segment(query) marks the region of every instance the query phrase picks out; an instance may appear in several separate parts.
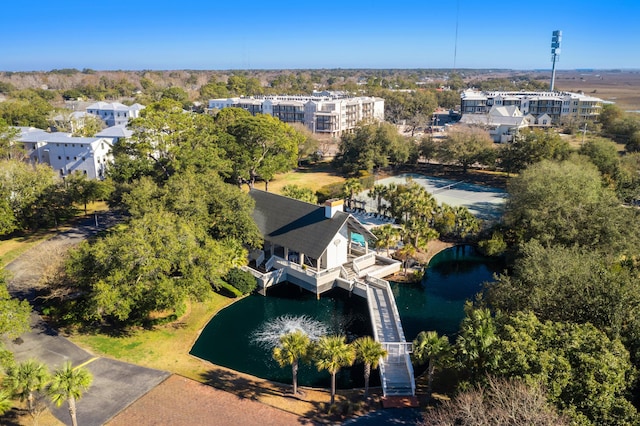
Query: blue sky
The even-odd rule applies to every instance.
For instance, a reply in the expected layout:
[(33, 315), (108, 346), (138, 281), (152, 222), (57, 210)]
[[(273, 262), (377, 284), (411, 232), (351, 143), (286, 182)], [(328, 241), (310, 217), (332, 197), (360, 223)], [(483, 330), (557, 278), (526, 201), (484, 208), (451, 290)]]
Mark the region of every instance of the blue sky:
[[(551, 32), (558, 29), (563, 31), (562, 51), (557, 69), (594, 68), (640, 69), (640, 0), (559, 0), (555, 1), (459, 0), (437, 1), (283, 0), (279, 1), (191, 0), (164, 2), (140, 0), (134, 1), (91, 2), (74, 0), (33, 0), (29, 1), (10, 1), (3, 5), (0, 17), (0, 71), (50, 70), (56, 68), (90, 68), (98, 70), (187, 69), (370, 68), (475, 68), (550, 69)], [(456, 50), (456, 21), (458, 29)]]

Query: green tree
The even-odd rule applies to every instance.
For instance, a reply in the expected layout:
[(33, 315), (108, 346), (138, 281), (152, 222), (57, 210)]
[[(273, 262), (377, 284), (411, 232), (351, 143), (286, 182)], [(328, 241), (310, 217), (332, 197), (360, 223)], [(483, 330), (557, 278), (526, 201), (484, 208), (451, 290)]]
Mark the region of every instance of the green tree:
[(15, 151), (23, 151), (14, 143), (19, 135), (18, 129), (11, 127), (0, 117), (0, 160), (8, 159), (12, 158), (21, 157), (23, 153)]
[(387, 192), (387, 186), (380, 184), (375, 184), (367, 193), (368, 197), (374, 199), (376, 202), (376, 210), (378, 214), (382, 214), (383, 208), (383, 199)]
[(394, 245), (399, 242), (400, 238), (400, 230), (392, 225), (390, 224), (386, 224), (374, 228), (370, 231), (377, 237), (376, 248), (386, 248), (387, 256), (390, 257), (390, 247)]
[(463, 370), (468, 373), (472, 383), (480, 382), (486, 375), (494, 373), (500, 365), (501, 353), (499, 349), (499, 338), (497, 332), (496, 326), (492, 313), (487, 309), (473, 309), (469, 303), (465, 307), (466, 316), (462, 321), (459, 334), (455, 343), (455, 356), (456, 360)]
[(110, 194), (112, 187), (109, 181), (101, 181), (94, 179), (89, 179), (85, 174), (77, 173), (71, 173), (66, 179), (67, 188), (73, 201), (82, 203), (84, 206), (85, 215), (87, 212), (87, 203), (101, 199), (106, 199)]
[(293, 396), (297, 395), (297, 377), (300, 361), (308, 358), (311, 348), (311, 342), (308, 336), (300, 330), (285, 334), (280, 337), (280, 344), (273, 349), (273, 358), (283, 367), (291, 364), (293, 381)]
[(367, 398), (369, 393), (369, 381), (372, 367), (374, 369), (378, 367), (380, 360), (385, 358), (388, 354), (381, 343), (377, 341), (370, 336), (364, 336), (357, 339), (352, 343), (355, 349), (356, 359), (362, 361), (364, 365), (364, 374), (365, 384), (364, 397)]
[(30, 331), (30, 323), (31, 307), (26, 299), (21, 301), (10, 296), (7, 287), (6, 278), (0, 270), (0, 336), (5, 336), (11, 339), (17, 338), (22, 334)]
[(249, 186), (253, 187), (258, 176), (267, 182), (273, 177), (275, 173), (288, 171), (297, 165), (298, 148), (304, 137), (289, 125), (269, 115), (258, 115), (245, 117), (226, 129), (234, 138), (234, 142), (227, 149), (227, 155), (232, 163), (232, 177), (239, 182), (247, 182)]
[(45, 364), (32, 359), (20, 363), (11, 367), (7, 370), (6, 383), (12, 391), (13, 395), (18, 397), (22, 401), (27, 401), (27, 407), (30, 414), (35, 419), (39, 411), (37, 405), (38, 394), (45, 390), (45, 388), (49, 381), (50, 375), (48, 369)]
[(540, 383), (547, 389), (549, 401), (579, 424), (611, 425), (632, 424), (638, 420), (637, 411), (626, 397), (635, 372), (629, 360), (629, 354), (619, 340), (610, 340), (606, 335), (591, 324), (578, 324), (566, 322), (539, 321), (532, 312), (520, 312), (509, 316), (503, 315), (496, 322), (499, 350), (502, 356), (499, 369), (502, 376), (517, 377), (530, 382)]
[(498, 155), (501, 167), (508, 173), (518, 173), (527, 167), (543, 160), (556, 160), (560, 161), (568, 159), (571, 150), (568, 142), (564, 140), (555, 132), (551, 130), (542, 130), (536, 129), (522, 131), (518, 133), (513, 142), (502, 146)]
[(9, 390), (2, 388), (0, 388), (0, 416), (10, 410), (13, 406), (12, 400), (12, 396)]
[(302, 201), (313, 204), (318, 204), (318, 197), (312, 189), (304, 187), (301, 187), (295, 184), (287, 184), (282, 189), (282, 195)]
[(421, 331), (413, 342), (413, 358), (420, 364), (428, 363), (428, 385), (427, 392), (431, 396), (433, 379), (436, 367), (442, 367), (447, 363), (452, 355), (452, 349), (447, 336), (438, 336), (437, 332), (433, 331)]
[(73, 426), (77, 426), (76, 411), (76, 401), (80, 400), (82, 395), (92, 384), (93, 378), (90, 372), (83, 367), (73, 367), (71, 362), (67, 362), (64, 366), (56, 370), (53, 374), (49, 389), (49, 393), (53, 402), (58, 406), (61, 406), (63, 402), (67, 401)]
[(636, 229), (622, 225), (633, 221), (637, 213), (621, 206), (612, 190), (603, 186), (601, 176), (595, 166), (583, 159), (575, 158), (570, 161), (557, 163), (546, 160), (531, 166), (509, 182), (508, 190), (509, 194), (505, 210), (505, 223), (512, 230), (518, 241), (538, 240), (545, 245), (560, 244), (568, 246), (576, 244), (583, 247), (596, 248), (610, 253), (633, 252), (638, 240)]
[(345, 336), (335, 335), (337, 336), (324, 336), (319, 339), (314, 348), (314, 357), (316, 365), (319, 371), (326, 370), (331, 374), (331, 397), (330, 404), (333, 405), (335, 401), (336, 383), (336, 375), (342, 367), (351, 366), (355, 360), (356, 354), (354, 347), (346, 342)]
[(439, 146), (437, 157), (441, 162), (458, 164), (463, 168), (463, 172), (466, 173), (469, 167), (477, 162), (481, 162), (488, 152), (494, 149), (492, 140), (487, 132), (479, 128), (463, 127), (458, 128), (452, 128), (448, 131), (446, 136)]
[(350, 178), (345, 181), (342, 190), (343, 196), (349, 209), (354, 209), (354, 203), (355, 195), (362, 191), (363, 189), (362, 185), (359, 179), (355, 178)]
[(587, 156), (590, 160), (598, 169), (603, 176), (606, 182), (610, 182), (614, 180), (618, 174), (620, 159), (615, 143), (611, 140), (600, 138), (587, 140), (580, 148), (578, 152), (582, 155)]
[[(36, 227), (39, 219), (36, 214), (37, 206), (48, 201), (41, 198), (54, 183), (55, 172), (46, 164), (31, 165), (18, 160), (0, 160), (0, 195), (6, 197), (4, 204), (9, 206), (13, 214), (13, 218), (2, 222), (7, 223), (13, 223), (17, 229), (26, 229), (30, 227)], [(7, 227), (9, 232), (11, 227)]]

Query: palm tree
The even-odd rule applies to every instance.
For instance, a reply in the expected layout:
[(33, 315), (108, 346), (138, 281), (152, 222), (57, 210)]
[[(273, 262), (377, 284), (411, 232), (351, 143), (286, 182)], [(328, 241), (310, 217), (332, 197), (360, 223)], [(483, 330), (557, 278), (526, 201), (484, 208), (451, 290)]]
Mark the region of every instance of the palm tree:
[(382, 206), (382, 201), (387, 191), (387, 186), (380, 184), (376, 184), (373, 188), (369, 190), (368, 194), (367, 194), (369, 198), (375, 199), (377, 203), (377, 213), (380, 215), (382, 212), (383, 204)]
[(343, 188), (343, 195), (347, 202), (348, 207), (351, 209), (353, 208), (353, 200), (356, 194), (362, 191), (362, 185), (359, 180), (360, 179), (354, 178), (350, 178), (345, 181)]
[(356, 353), (356, 358), (360, 360), (364, 363), (364, 370), (365, 388), (364, 397), (368, 398), (369, 382), (370, 375), (372, 367), (374, 369), (378, 367), (379, 361), (387, 356), (387, 352), (381, 343), (376, 341), (370, 336), (364, 336), (355, 340), (353, 343)]
[(406, 277), (407, 271), (409, 260), (414, 257), (417, 251), (416, 247), (409, 243), (405, 243), (400, 249), (396, 251), (395, 256), (401, 260), (403, 264), (403, 272)]
[(6, 381), (13, 394), (18, 397), (21, 401), (27, 400), (28, 408), (29, 413), (33, 416), (36, 410), (35, 403), (36, 393), (44, 389), (49, 379), (50, 375), (46, 365), (35, 360), (28, 360), (19, 364), (11, 366), (7, 371)]
[(451, 348), (447, 336), (438, 336), (437, 332), (433, 331), (421, 331), (413, 342), (413, 355), (416, 361), (420, 364), (428, 363), (428, 394), (431, 395), (433, 377), (436, 366), (441, 365), (451, 356)]
[(82, 393), (89, 388), (93, 380), (91, 373), (83, 367), (73, 368), (71, 362), (67, 362), (65, 365), (54, 372), (49, 389), (49, 393), (53, 402), (59, 407), (64, 401), (68, 401), (69, 411), (72, 421), (72, 425), (77, 426), (76, 411), (76, 401), (82, 397)]
[(387, 253), (387, 257), (390, 257), (389, 248), (398, 242), (400, 238), (399, 228), (394, 227), (390, 224), (386, 224), (372, 229), (372, 233), (379, 239), (376, 242), (376, 248), (385, 248)]
[(12, 405), (11, 396), (11, 392), (5, 389), (0, 389), (0, 416), (2, 415), (11, 409), (13, 404)]
[(484, 308), (474, 309), (468, 303), (465, 307), (466, 316), (461, 323), (460, 330), (461, 330), (456, 342), (456, 349), (458, 361), (465, 366), (471, 374), (472, 379), (476, 380), (488, 373), (493, 373), (498, 366), (501, 357), (497, 347), (499, 340), (494, 319), (488, 309)]
[(354, 347), (346, 342), (346, 336), (338, 335), (336, 336), (324, 336), (319, 339), (316, 345), (315, 350), (316, 365), (318, 371), (327, 370), (331, 375), (331, 404), (335, 402), (336, 376), (337, 372), (343, 367), (352, 365), (356, 356)]
[(307, 334), (299, 330), (285, 334), (280, 337), (280, 346), (275, 347), (273, 350), (273, 358), (278, 362), (281, 367), (288, 365), (292, 365), (293, 387), (293, 394), (297, 396), (297, 376), (300, 359), (304, 360), (308, 356), (310, 347), (310, 340)]

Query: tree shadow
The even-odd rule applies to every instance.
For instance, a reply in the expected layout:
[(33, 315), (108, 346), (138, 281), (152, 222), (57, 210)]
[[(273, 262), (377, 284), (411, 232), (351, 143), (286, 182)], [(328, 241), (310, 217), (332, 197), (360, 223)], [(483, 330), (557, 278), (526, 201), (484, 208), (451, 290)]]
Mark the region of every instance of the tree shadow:
[[(325, 403), (320, 401), (312, 401), (305, 398), (305, 393), (303, 390), (299, 396), (294, 396), (291, 392), (291, 385), (287, 385), (279, 383), (261, 380), (257, 380), (251, 377), (240, 374), (232, 370), (217, 367), (201, 374), (201, 378), (205, 384), (230, 393), (240, 398), (248, 399), (263, 403), (264, 399), (273, 399), (273, 397), (277, 397), (291, 400), (288, 402), (283, 402), (283, 405), (294, 404), (298, 401), (302, 404), (311, 405), (313, 408), (305, 412), (299, 419), (300, 424), (316, 424), (319, 418), (318, 415), (322, 413)], [(281, 406), (276, 408), (284, 409)], [(291, 412), (297, 412), (292, 409)]]

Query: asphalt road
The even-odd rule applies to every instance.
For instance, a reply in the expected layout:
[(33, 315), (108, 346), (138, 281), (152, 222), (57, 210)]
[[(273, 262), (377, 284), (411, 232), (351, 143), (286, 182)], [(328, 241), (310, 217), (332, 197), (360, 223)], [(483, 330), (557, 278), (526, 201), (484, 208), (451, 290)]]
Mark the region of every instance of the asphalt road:
[[(94, 356), (71, 342), (52, 328), (34, 311), (31, 319), (32, 331), (23, 335), (18, 340), (5, 342), (6, 348), (14, 353), (15, 358), (18, 362), (33, 358), (45, 363), (51, 371), (69, 361), (74, 365), (84, 365), (93, 374), (94, 380), (92, 385), (77, 404), (77, 416), (79, 424), (86, 426), (98, 426), (102, 425), (168, 377), (170, 373), (138, 366), (111, 359)], [(34, 306), (36, 292), (42, 276), (46, 272), (52, 258), (88, 237), (115, 224), (119, 219), (115, 214), (99, 214), (97, 227), (94, 216), (78, 223), (73, 229), (64, 232), (32, 248), (8, 265), (6, 269), (9, 273), (9, 292), (15, 297), (28, 300)], [(66, 404), (58, 408), (51, 407), (53, 414), (63, 423), (72, 424)]]

